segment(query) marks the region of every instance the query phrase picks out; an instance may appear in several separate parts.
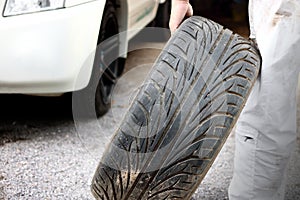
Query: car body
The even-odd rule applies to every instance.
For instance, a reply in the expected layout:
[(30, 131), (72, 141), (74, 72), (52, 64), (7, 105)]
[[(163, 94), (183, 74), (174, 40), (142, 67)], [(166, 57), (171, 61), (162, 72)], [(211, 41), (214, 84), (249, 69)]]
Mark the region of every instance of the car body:
[[(144, 27), (155, 18), (159, 3), (164, 3), (164, 0), (87, 0), (0, 0), (0, 7), (3, 11), (0, 19), (0, 93), (13, 93), (43, 95), (57, 95), (82, 89), (87, 86), (91, 77), (97, 43), (103, 14), (105, 11), (105, 5), (110, 1), (115, 7), (120, 32), (131, 30), (127, 34), (123, 34), (119, 41), (120, 45), (119, 52), (126, 52), (128, 48), (128, 41), (137, 34), (140, 28)], [(55, 8), (47, 7), (22, 13), (23, 11), (8, 10), (8, 4), (10, 4), (10, 8), (17, 5), (16, 2), (27, 2), (32, 1), (35, 5), (48, 4), (52, 2)], [(79, 73), (84, 73), (79, 80), (78, 77)], [(121, 55), (126, 58), (126, 53)], [(84, 71), (81, 66), (85, 66)]]

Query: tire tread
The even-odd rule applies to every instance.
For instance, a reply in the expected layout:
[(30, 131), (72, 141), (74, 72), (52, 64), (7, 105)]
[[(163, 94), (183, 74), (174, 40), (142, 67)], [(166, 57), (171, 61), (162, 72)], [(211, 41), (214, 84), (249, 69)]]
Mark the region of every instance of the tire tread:
[(216, 157), (235, 123), (244, 105), (258, 74), (261, 62), (258, 50), (247, 40), (233, 33), (229, 30), (214, 22), (201, 17), (191, 17), (183, 23), (179, 29), (170, 40), (155, 63), (143, 86), (137, 95), (105, 153), (93, 179), (92, 190), (96, 198), (103, 199), (189, 199), (198, 186)]

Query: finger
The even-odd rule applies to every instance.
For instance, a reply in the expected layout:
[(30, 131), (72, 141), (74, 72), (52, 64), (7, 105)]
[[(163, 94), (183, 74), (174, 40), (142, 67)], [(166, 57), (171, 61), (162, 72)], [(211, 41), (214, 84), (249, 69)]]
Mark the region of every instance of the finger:
[(175, 2), (173, 6), (172, 7), (170, 21), (169, 25), (171, 32), (171, 33), (175, 32), (175, 31), (179, 26), (182, 22), (185, 17), (187, 16), (191, 16), (193, 15), (193, 11), (192, 7), (188, 2), (184, 1), (180, 1), (176, 3)]
[(193, 16), (193, 8), (191, 4), (189, 2), (189, 7), (187, 12), (187, 16), (190, 16), (188, 17)]

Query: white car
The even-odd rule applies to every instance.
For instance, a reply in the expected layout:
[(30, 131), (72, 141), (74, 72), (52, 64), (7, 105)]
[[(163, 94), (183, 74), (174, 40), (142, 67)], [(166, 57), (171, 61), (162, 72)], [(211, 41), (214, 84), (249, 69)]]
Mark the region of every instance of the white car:
[[(65, 93), (77, 91), (87, 87), (93, 76), (94, 61), (101, 56), (102, 51), (95, 51), (97, 45), (106, 39), (120, 32), (132, 30), (118, 37), (110, 45), (111, 49), (117, 48), (119, 55), (125, 59), (128, 46), (128, 41), (136, 35), (140, 29), (156, 19), (159, 23), (166, 23), (167, 19), (157, 20), (163, 16), (167, 16), (166, 12), (157, 14), (158, 10), (169, 10), (169, 0), (0, 0), (0, 7), (3, 11), (0, 17), (0, 93), (10, 94), (15, 93), (41, 95), (59, 95)], [(122, 70), (124, 63), (122, 59), (118, 59), (108, 66), (108, 73), (97, 81), (98, 85), (96, 93), (96, 115), (102, 115), (108, 110), (110, 102), (109, 97), (115, 80)]]

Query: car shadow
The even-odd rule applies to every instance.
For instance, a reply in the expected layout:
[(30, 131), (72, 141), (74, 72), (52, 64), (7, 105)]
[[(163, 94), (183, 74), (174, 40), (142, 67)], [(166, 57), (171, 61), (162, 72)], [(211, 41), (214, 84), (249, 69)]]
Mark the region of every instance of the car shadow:
[(66, 95), (58, 97), (47, 97), (31, 96), (15, 94), (8, 95), (0, 95), (0, 120), (28, 120), (59, 119), (63, 119), (72, 118), (72, 114), (71, 95)]
[(66, 134), (59, 130), (65, 126), (69, 128), (73, 126), (73, 122), (71, 98), (70, 95), (67, 95), (59, 97), (43, 97), (20, 95), (15, 94), (7, 95), (2, 94), (0, 97), (0, 146), (4, 144), (24, 140), (30, 140), (34, 138), (41, 137), (53, 136), (61, 134)]

